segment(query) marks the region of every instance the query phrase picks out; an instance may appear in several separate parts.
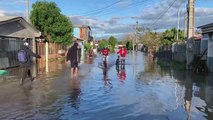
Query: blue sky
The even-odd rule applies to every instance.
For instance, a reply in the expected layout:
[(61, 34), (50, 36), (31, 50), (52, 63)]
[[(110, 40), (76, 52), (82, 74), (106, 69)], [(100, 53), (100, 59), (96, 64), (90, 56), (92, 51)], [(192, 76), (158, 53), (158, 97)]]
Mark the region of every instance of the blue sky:
[[(93, 36), (100, 37), (106, 37), (110, 35), (114, 35), (120, 37), (134, 32), (134, 27), (137, 19), (140, 26), (148, 27), (155, 30), (160, 31), (177, 26), (177, 12), (180, 7), (180, 28), (183, 28), (183, 14), (186, 10), (185, 7), (188, 0), (46, 0), (48, 1), (55, 2), (61, 10), (62, 14), (70, 17), (73, 24), (80, 24), (92, 26), (91, 27), (93, 31)], [(205, 24), (213, 22), (213, 0), (195, 0), (195, 26), (199, 26)], [(0, 0), (0, 16), (10, 15), (15, 16), (21, 16), (25, 17), (26, 4), (25, 6), (26, 0)], [(31, 5), (37, 0), (29, 0), (30, 4), (29, 5), (31, 11)]]

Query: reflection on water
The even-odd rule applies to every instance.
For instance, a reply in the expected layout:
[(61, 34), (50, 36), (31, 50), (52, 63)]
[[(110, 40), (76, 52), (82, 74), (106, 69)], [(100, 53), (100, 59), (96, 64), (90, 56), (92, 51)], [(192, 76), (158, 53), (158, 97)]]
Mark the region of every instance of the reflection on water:
[(64, 60), (58, 61), (56, 61), (46, 62), (42, 60), (38, 60), (37, 65), (37, 73), (40, 74), (48, 73), (55, 72), (59, 70), (63, 69), (63, 66), (65, 62)]
[(75, 108), (73, 109), (78, 109), (80, 105), (81, 88), (79, 87), (81, 87), (80, 84), (80, 80), (77, 79), (77, 77), (73, 77), (75, 78), (71, 79), (71, 83), (70, 96), (70, 101), (71, 107)]
[[(18, 119), (59, 120), (169, 120), (213, 120), (213, 75), (205, 75), (173, 70), (169, 68), (165, 69), (160, 67), (152, 61), (148, 61), (142, 53), (136, 52), (134, 58), (130, 52), (127, 56), (125, 67), (118, 67), (114, 64), (117, 56), (114, 54), (110, 54), (109, 65), (107, 69), (103, 69), (100, 65), (102, 62), (102, 57), (98, 55), (98, 56), (86, 65), (81, 63), (79, 71), (80, 76), (70, 79), (69, 68), (67, 64), (62, 62), (52, 62), (48, 63), (49, 68), (47, 73), (44, 63), (39, 63), (37, 71), (39, 73), (38, 76), (34, 82), (28, 82), (20, 88), (17, 81), (17, 78), (7, 79), (7, 82), (1, 82), (0, 87), (0, 119)], [(15, 76), (15, 72), (11, 72)], [(15, 82), (8, 82), (12, 80)]]
[(117, 75), (120, 81), (121, 80), (126, 80), (126, 74), (125, 65), (116, 65), (116, 69)]
[(187, 113), (187, 120), (190, 120), (190, 115), (191, 103), (192, 97), (193, 87), (192, 89), (193, 85), (192, 78), (190, 77), (191, 73), (190, 73), (188, 74), (187, 74), (185, 82), (185, 99), (184, 97), (185, 101), (185, 109)]

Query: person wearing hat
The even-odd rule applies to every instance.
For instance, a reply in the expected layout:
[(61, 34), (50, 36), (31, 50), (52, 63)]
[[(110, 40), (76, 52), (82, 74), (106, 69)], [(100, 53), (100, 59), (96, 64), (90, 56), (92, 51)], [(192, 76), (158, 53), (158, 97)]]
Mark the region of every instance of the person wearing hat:
[(74, 42), (74, 43), (69, 49), (67, 53), (66, 60), (69, 61), (70, 61), (71, 66), (70, 71), (70, 75), (72, 78), (75, 72), (76, 77), (78, 74), (78, 70), (79, 56), (79, 51), (78, 53), (79, 46), (77, 42)]
[(20, 81), (20, 85), (23, 85), (24, 83), (24, 81), (27, 77), (28, 76), (32, 82), (34, 79), (32, 76), (30, 69), (32, 64), (33, 63), (31, 58), (33, 57), (40, 58), (41, 58), (41, 56), (36, 54), (37, 53), (33, 53), (33, 52), (29, 47), (29, 43), (27, 42), (23, 42), (25, 43), (21, 46), (21, 50), (19, 51), (24, 51), (24, 56), (26, 60), (24, 62), (22, 61), (18, 61), (20, 62), (20, 66), (22, 69), (22, 76)]

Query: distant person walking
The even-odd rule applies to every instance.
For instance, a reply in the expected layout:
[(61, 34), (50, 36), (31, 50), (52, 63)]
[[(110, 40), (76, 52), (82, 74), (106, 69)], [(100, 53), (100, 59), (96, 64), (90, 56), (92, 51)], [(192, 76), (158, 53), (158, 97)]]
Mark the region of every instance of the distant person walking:
[(117, 54), (120, 54), (121, 58), (121, 65), (125, 65), (125, 59), (127, 52), (125, 48), (123, 47), (121, 47), (119, 51), (118, 50)]
[(77, 42), (74, 42), (74, 43), (69, 49), (67, 53), (67, 61), (70, 61), (71, 66), (70, 73), (70, 74), (72, 78), (75, 72), (76, 77), (78, 74), (78, 69), (79, 55), (77, 54), (79, 54), (78, 50), (79, 46)]
[(30, 80), (32, 81), (35, 79), (32, 76), (30, 69), (30, 68), (32, 64), (33, 63), (31, 58), (33, 57), (40, 58), (41, 58), (41, 56), (34, 53), (32, 51), (29, 47), (29, 43), (28, 42), (24, 42), (24, 45), (21, 46), (21, 50), (18, 51), (18, 60), (22, 69), (22, 77), (20, 81), (20, 85), (23, 85), (24, 84), (24, 80), (28, 77), (26, 76), (30, 77)]

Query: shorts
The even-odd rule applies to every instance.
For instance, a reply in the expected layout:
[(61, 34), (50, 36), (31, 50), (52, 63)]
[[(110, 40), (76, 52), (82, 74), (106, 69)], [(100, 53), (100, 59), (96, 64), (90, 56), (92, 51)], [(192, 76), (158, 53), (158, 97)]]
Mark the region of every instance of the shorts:
[(121, 57), (121, 60), (125, 60), (125, 57)]
[(103, 62), (105, 59), (106, 56), (106, 61), (108, 61), (108, 57), (110, 57), (105, 55), (103, 57)]
[(71, 68), (75, 68), (78, 67), (78, 63), (75, 59), (74, 61), (70, 61), (71, 65)]

